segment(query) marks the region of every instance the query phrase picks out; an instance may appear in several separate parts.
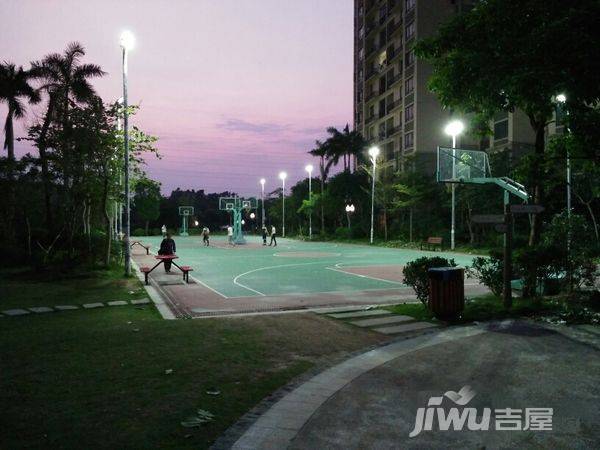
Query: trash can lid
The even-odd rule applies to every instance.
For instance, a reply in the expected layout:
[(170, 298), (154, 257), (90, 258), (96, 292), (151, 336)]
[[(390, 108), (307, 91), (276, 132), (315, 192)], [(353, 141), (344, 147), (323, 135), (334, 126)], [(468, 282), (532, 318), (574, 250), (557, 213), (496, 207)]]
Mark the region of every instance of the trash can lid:
[(436, 268), (430, 268), (429, 267), (428, 272), (450, 272), (459, 270), (463, 270), (462, 269), (461, 267), (438, 267)]
[(429, 278), (433, 279), (437, 279), (446, 281), (451, 280), (462, 278), (463, 268), (457, 267), (439, 267), (437, 268), (432, 268), (428, 269)]

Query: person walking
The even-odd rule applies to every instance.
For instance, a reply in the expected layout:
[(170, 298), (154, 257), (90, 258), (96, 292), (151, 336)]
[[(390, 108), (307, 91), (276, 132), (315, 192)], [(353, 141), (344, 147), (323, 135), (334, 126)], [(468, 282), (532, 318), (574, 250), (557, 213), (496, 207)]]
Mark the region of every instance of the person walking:
[(272, 246), (277, 246), (276, 235), (276, 230), (275, 226), (272, 226), (271, 229), (271, 240), (269, 244), (270, 247), (273, 243), (274, 245)]
[(228, 240), (229, 245), (234, 245), (233, 236), (233, 228), (232, 226), (228, 226), (227, 228), (227, 232)]
[(263, 226), (262, 229), (262, 234), (263, 246), (266, 246), (267, 244), (267, 238), (268, 232), (266, 226)]
[[(176, 251), (176, 246), (175, 242), (171, 237), (171, 236), (168, 232), (165, 237), (162, 241), (158, 253), (160, 255), (174, 255)], [(165, 273), (170, 273), (171, 266), (172, 262), (171, 260), (164, 260)]]
[(209, 231), (208, 227), (204, 227), (202, 233), (203, 238), (203, 242), (205, 246), (209, 246), (209, 235), (210, 231)]
[(161, 228), (161, 231), (163, 239), (165, 238), (167, 233), (167, 229), (166, 225), (163, 224)]

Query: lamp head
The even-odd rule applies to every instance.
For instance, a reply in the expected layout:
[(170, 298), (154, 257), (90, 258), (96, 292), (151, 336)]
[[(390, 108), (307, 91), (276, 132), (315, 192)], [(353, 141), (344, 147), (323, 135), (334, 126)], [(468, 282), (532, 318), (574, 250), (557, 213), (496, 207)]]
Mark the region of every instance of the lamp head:
[(565, 103), (567, 99), (565, 94), (561, 93), (556, 96), (556, 101), (560, 103)]
[(279, 177), (281, 180), (285, 180), (287, 177), (287, 173), (282, 171), (282, 172), (279, 173)]
[(254, 219), (255, 217), (255, 213), (251, 213), (250, 216), (251, 219)]
[(133, 49), (135, 45), (135, 37), (131, 31), (127, 30), (126, 30), (121, 33), (120, 40), (120, 44), (122, 48), (128, 51)]
[(260, 181), (259, 181), (262, 186), (264, 186), (266, 182), (267, 181), (263, 178), (261, 178)]
[(447, 124), (444, 130), (445, 133), (450, 136), (456, 136), (462, 133), (463, 132), (465, 127), (462, 121), (458, 120), (453, 120)]
[(306, 171), (310, 174), (311, 174), (313, 170), (313, 166), (310, 164), (308, 164), (305, 168)]
[(368, 150), (368, 154), (370, 155), (372, 159), (376, 159), (379, 156), (380, 152), (379, 148), (377, 146), (373, 146)]

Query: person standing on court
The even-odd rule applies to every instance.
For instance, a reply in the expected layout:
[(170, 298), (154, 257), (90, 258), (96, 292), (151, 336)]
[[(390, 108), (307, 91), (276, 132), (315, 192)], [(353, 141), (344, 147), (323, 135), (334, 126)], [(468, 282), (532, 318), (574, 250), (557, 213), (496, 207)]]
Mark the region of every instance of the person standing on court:
[(262, 234), (263, 246), (266, 246), (267, 244), (267, 234), (268, 234), (266, 226), (263, 226), (262, 229)]
[(162, 228), (161, 226), (161, 232), (164, 240), (164, 237), (165, 239), (167, 233), (167, 229), (166, 225), (163, 224)]
[[(175, 242), (171, 237), (171, 236), (168, 232), (165, 237), (162, 241), (158, 253), (160, 255), (174, 255), (176, 251), (176, 246)], [(171, 260), (164, 260), (165, 273), (170, 273), (171, 266), (172, 262)]]
[(205, 246), (209, 246), (209, 231), (208, 227), (204, 227), (202, 233), (203, 238), (203, 242)]
[(271, 240), (269, 244), (270, 247), (273, 243), (274, 245), (272, 246), (277, 246), (276, 235), (276, 230), (275, 226), (272, 226), (271, 229)]
[(234, 245), (233, 238), (233, 228), (231, 225), (227, 227), (227, 231), (228, 241), (229, 245)]

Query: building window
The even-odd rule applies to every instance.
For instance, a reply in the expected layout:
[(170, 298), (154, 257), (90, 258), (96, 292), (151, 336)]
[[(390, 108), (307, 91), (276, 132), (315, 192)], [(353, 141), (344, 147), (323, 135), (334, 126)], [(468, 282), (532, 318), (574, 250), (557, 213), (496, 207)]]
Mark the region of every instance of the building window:
[(364, 27), (361, 27), (359, 30), (358, 37), (359, 35), (359, 39), (362, 39), (364, 36)]
[(507, 119), (497, 122), (495, 122), (494, 127), (494, 140), (499, 140), (508, 138), (508, 118), (505, 118)]
[(364, 48), (361, 48), (359, 51), (359, 60), (361, 60), (361, 62), (364, 58)]
[(411, 77), (405, 80), (405, 95), (407, 95), (413, 92), (414, 90), (414, 79), (415, 78)]
[(413, 64), (415, 60), (414, 50), (411, 50), (405, 54), (405, 67), (407, 67)]
[(413, 147), (414, 143), (414, 136), (413, 132), (408, 132), (410, 133), (406, 133), (404, 137), (404, 148), (409, 148)]
[(405, 110), (405, 122), (408, 122), (414, 119), (414, 104), (410, 104), (412, 105), (408, 105)]
[(415, 0), (405, 0), (405, 9), (407, 13), (415, 7)]
[(406, 42), (413, 38), (415, 34), (415, 23), (414, 21), (412, 22), (406, 26), (405, 31), (405, 40)]

